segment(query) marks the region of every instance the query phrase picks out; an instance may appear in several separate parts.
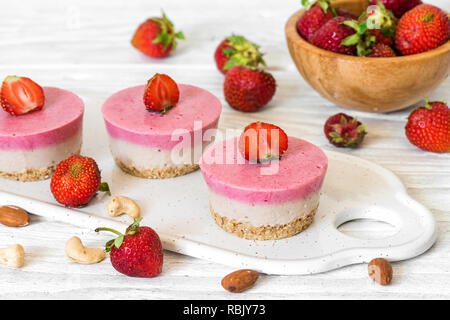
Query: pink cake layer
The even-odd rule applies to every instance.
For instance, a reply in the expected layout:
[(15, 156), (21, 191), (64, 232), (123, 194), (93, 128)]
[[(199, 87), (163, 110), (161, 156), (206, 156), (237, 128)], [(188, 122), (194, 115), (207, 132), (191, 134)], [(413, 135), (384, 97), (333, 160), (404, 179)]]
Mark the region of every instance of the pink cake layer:
[(66, 90), (50, 87), (43, 87), (45, 98), (45, 103), (42, 110), (33, 112), (18, 116), (13, 116), (6, 112), (0, 109), (0, 150), (32, 150), (64, 142), (72, 137), (81, 130), (84, 110), (84, 103), (78, 96)]
[(194, 121), (201, 121), (201, 126), (197, 131), (204, 131), (211, 128), (216, 128), (218, 123), (222, 107), (220, 102), (214, 95), (203, 89), (194, 86), (179, 84), (180, 94), (180, 99), (176, 106), (171, 109), (164, 115), (146, 110), (143, 100), (145, 86), (143, 85), (129, 88), (119, 91), (106, 100), (102, 108), (102, 112), (107, 130), (110, 136), (115, 139), (124, 140), (136, 144), (168, 150), (173, 149), (180, 141), (171, 141), (172, 132), (177, 129), (187, 130), (191, 135), (191, 146), (194, 142)]
[[(200, 160), (200, 167), (205, 180), (211, 191), (237, 201), (253, 204), (268, 204), (281, 203), (305, 199), (311, 194), (320, 190), (326, 173), (328, 162), (327, 158), (321, 149), (304, 140), (292, 137), (288, 137), (288, 149), (278, 163), (279, 167), (277, 173), (270, 175), (261, 175), (261, 168), (269, 169), (270, 163), (260, 164), (250, 163), (244, 159), (237, 149), (237, 137), (226, 142), (222, 141), (207, 149)], [(229, 157), (228, 164), (221, 164), (211, 161), (217, 154), (222, 155), (216, 158), (221, 159), (221, 163), (225, 163), (225, 157)]]

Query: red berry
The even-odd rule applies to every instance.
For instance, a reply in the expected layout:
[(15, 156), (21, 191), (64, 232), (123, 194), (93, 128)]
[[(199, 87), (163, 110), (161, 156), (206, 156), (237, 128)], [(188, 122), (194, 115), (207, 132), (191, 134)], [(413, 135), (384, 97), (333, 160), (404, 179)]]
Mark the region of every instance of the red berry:
[(171, 51), (176, 49), (177, 43), (176, 39), (184, 39), (184, 36), (182, 32), (175, 32), (173, 24), (163, 12), (162, 17), (150, 18), (141, 24), (135, 32), (132, 39), (132, 44), (136, 49), (149, 56), (155, 58), (162, 58), (168, 56)]
[(428, 101), (425, 105), (414, 110), (410, 115), (405, 129), (405, 133), (409, 141), (414, 145), (424, 150), (428, 151), (441, 153), (446, 152), (450, 152), (450, 108), (445, 103), (436, 101), (432, 102)]
[(214, 57), (218, 70), (224, 74), (226, 74), (228, 70), (235, 66), (242, 65), (242, 66), (257, 67), (261, 64), (265, 66), (265, 62), (263, 59), (263, 54), (259, 50), (259, 46), (249, 41), (245, 37), (238, 35), (232, 35), (223, 40), (216, 49)]
[(404, 55), (410, 55), (428, 51), (440, 46), (446, 42), (450, 36), (450, 20), (445, 12), (434, 6), (426, 4), (422, 4), (404, 14), (398, 23), (395, 42), (398, 51)]
[(356, 119), (343, 113), (338, 113), (338, 114), (331, 116), (326, 122), (324, 126), (324, 132), (326, 136), (330, 143), (338, 147), (345, 147), (354, 148), (358, 146), (363, 140), (365, 135), (367, 134), (366, 130), (366, 126), (360, 122)]
[(315, 2), (307, 4), (306, 9), (304, 13), (300, 18), (297, 25), (297, 29), (299, 33), (302, 37), (308, 41), (310, 41), (315, 32), (327, 22), (336, 16), (336, 12), (332, 11), (332, 7), (330, 5), (330, 0), (319, 0)]
[(378, 43), (372, 48), (370, 53), (366, 56), (369, 57), (395, 57), (396, 55), (393, 49), (390, 47), (382, 43)]
[(225, 76), (224, 87), (224, 93), (226, 101), (230, 104), (230, 106), (238, 110), (247, 112), (250, 111), (255, 111), (266, 105), (272, 98), (276, 90), (276, 82), (274, 78), (271, 74), (260, 69), (237, 66), (229, 70)]
[(118, 235), (118, 238), (111, 240), (106, 243), (106, 251), (110, 253), (110, 260), (113, 267), (119, 272), (131, 277), (143, 277), (148, 278), (157, 276), (162, 272), (163, 262), (163, 248), (159, 236), (152, 228), (144, 226), (138, 226), (142, 218), (136, 220), (126, 230), (125, 236), (117, 231), (107, 228), (98, 228), (94, 231), (109, 231)]
[(4, 110), (12, 115), (21, 115), (29, 112), (41, 110), (44, 106), (45, 100), (43, 89), (36, 83), (30, 79), (25, 77), (7, 76), (3, 82), (1, 88), (0, 99), (1, 105)]
[(106, 183), (101, 183), (101, 177), (99, 169), (94, 159), (78, 155), (74, 155), (62, 161), (57, 165), (56, 170), (51, 180), (50, 186), (52, 194), (59, 203), (69, 207), (79, 207), (88, 204), (90, 201), (98, 191), (110, 192)]
[(254, 122), (246, 127), (240, 137), (239, 142), (239, 150), (247, 160), (258, 163), (273, 159), (280, 159), (281, 157), (286, 151), (288, 147), (288, 138), (285, 132), (279, 127), (271, 124), (260, 122)]
[(367, 27), (369, 34), (375, 36), (375, 43), (382, 43), (389, 46), (393, 45), (395, 36), (396, 28), (397, 21), (392, 12), (386, 9), (384, 5), (380, 2), (378, 2), (376, 7), (372, 10), (363, 13), (359, 19), (361, 24)]
[(356, 55), (356, 45), (345, 45), (343, 41), (356, 33), (355, 29), (344, 24), (344, 22), (348, 20), (344, 17), (339, 16), (330, 20), (326, 23), (315, 33), (311, 39), (311, 43), (316, 46), (323, 49), (337, 53), (352, 55)]
[(144, 94), (143, 100), (147, 110), (157, 112), (164, 114), (178, 103), (180, 94), (178, 86), (176, 82), (171, 78), (167, 75), (157, 73), (148, 81), (145, 89)]
[(392, 11), (395, 16), (395, 17), (400, 18), (402, 15), (416, 6), (422, 3), (422, 1), (420, 0), (371, 0), (371, 5), (377, 5), (377, 3), (381, 2), (386, 8), (387, 9)]

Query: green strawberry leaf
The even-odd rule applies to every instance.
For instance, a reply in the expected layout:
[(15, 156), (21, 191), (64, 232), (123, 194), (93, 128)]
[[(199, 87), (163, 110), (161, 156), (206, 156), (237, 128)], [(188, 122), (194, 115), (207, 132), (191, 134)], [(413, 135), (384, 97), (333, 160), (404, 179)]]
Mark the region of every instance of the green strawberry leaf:
[(328, 1), (325, 1), (319, 0), (318, 3), (324, 14), (326, 14), (328, 10), (329, 6), (329, 5)]
[(222, 48), (222, 52), (226, 55), (224, 56), (231, 57), (235, 52), (235, 50), (234, 49)]
[(115, 239), (114, 240), (114, 245), (116, 248), (120, 248), (121, 244), (122, 245), (124, 238), (123, 234), (122, 236), (120, 236)]
[(358, 32), (359, 31), (359, 27), (358, 23), (354, 20), (348, 20), (341, 23), (347, 26), (352, 28)]
[(341, 45), (346, 46), (351, 46), (355, 45), (359, 42), (359, 38), (358, 34), (354, 33), (356, 34), (351, 35), (344, 39), (341, 43)]
[(181, 32), (178, 32), (175, 34), (175, 38), (184, 40), (185, 38), (185, 37), (183, 33), (184, 32), (179, 31)]
[(359, 23), (358, 34), (360, 35), (364, 34), (368, 29), (367, 22), (366, 20), (365, 22), (364, 22), (360, 24)]

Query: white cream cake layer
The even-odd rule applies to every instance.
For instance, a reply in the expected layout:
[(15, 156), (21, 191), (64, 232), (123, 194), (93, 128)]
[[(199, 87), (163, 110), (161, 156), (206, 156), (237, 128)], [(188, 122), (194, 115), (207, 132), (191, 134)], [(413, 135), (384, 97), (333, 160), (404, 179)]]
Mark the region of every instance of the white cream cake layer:
[(30, 150), (0, 150), (0, 171), (10, 173), (17, 172), (21, 172), (32, 169), (38, 169), (56, 166), (59, 162), (80, 151), (82, 143), (82, 130), (81, 130), (69, 139), (61, 143), (38, 148)]
[(128, 167), (132, 167), (140, 171), (155, 168), (171, 167), (173, 168), (193, 164), (198, 164), (202, 151), (209, 143), (205, 143), (201, 146), (182, 148), (167, 150), (150, 147), (132, 143), (130, 142), (109, 137), (110, 150), (114, 158), (118, 160)]
[(303, 216), (309, 215), (319, 204), (320, 191), (315, 192), (306, 198), (290, 202), (271, 204), (254, 204), (241, 202), (218, 194), (210, 190), (209, 195), (210, 204), (214, 211), (223, 217), (233, 219), (240, 223), (248, 224), (255, 227), (266, 226), (284, 225), (294, 221)]

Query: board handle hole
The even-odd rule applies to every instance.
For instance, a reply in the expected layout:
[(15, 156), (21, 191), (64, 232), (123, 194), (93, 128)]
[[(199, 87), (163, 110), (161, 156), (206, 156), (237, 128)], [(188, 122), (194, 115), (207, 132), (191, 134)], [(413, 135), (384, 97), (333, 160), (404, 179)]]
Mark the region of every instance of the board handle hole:
[(348, 236), (355, 238), (367, 240), (376, 240), (391, 237), (398, 233), (401, 228), (401, 222), (395, 212), (392, 211), (386, 208), (378, 207), (355, 208), (341, 212), (335, 219), (335, 226), (338, 231)]

